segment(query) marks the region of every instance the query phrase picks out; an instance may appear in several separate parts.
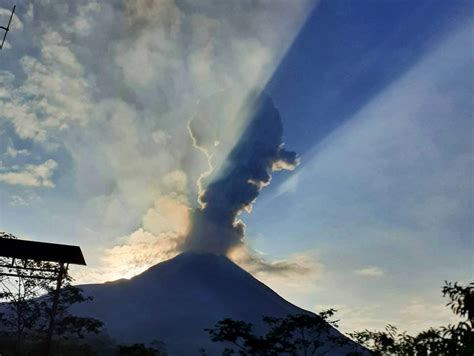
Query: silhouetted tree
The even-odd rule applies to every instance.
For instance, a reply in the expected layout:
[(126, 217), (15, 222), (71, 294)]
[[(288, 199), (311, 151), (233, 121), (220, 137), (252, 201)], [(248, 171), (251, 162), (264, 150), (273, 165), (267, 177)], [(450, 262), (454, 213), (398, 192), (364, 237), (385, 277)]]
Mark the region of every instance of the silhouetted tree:
[(163, 356), (167, 355), (166, 348), (165, 344), (157, 340), (156, 340), (151, 343), (151, 346), (145, 346), (144, 344), (138, 343), (130, 345), (120, 345), (118, 348), (118, 352), (119, 356)]
[[(16, 341), (16, 353), (21, 355), (26, 338), (37, 341), (45, 336), (48, 325), (54, 291), (56, 287), (56, 280), (30, 278), (34, 276), (46, 277), (52, 274), (46, 271), (57, 269), (54, 263), (28, 260), (20, 265), (5, 258), (0, 258), (0, 264), (10, 266), (6, 268), (8, 273), (17, 275), (17, 277), (5, 276), (0, 276), (0, 300), (5, 301), (0, 310), (0, 332), (9, 337), (14, 337)], [(92, 297), (85, 297), (80, 289), (71, 285), (72, 278), (69, 274), (65, 273), (63, 278), (56, 318), (54, 333), (66, 338), (72, 336), (83, 338), (86, 333), (98, 333), (102, 327), (102, 322), (92, 318), (86, 318), (73, 316), (68, 313), (68, 309), (71, 305), (91, 301)], [(0, 238), (17, 238), (12, 234), (0, 233)]]
[[(269, 345), (268, 341), (262, 337), (254, 335), (253, 330), (253, 324), (245, 322), (233, 320), (229, 318), (225, 318), (217, 323), (214, 329), (204, 329), (208, 331), (212, 341), (215, 342), (227, 342), (232, 344), (239, 350), (239, 354), (244, 355), (248, 355), (252, 354), (259, 355), (266, 355), (265, 350), (268, 349)], [(226, 349), (225, 354), (231, 354), (231, 349)]]
[(474, 283), (471, 283), (467, 286), (460, 286), (456, 281), (453, 285), (452, 282), (445, 281), (445, 284), (442, 289), (443, 297), (448, 297), (449, 299), (447, 305), (452, 309), (453, 313), (461, 317), (466, 318), (471, 325), (474, 325)]
[(359, 332), (355, 332), (350, 335), (355, 341), (371, 349), (375, 355), (416, 355), (421, 356), (430, 355), (463, 356), (472, 356), (474, 353), (474, 333), (473, 329), (474, 321), (474, 282), (466, 286), (461, 286), (456, 283), (445, 282), (445, 286), (442, 289), (443, 296), (449, 298), (447, 305), (451, 308), (454, 313), (463, 319), (458, 323), (437, 329), (433, 327), (414, 336), (409, 336), (406, 332), (400, 333), (395, 326), (388, 325), (384, 331), (372, 331), (366, 330)]
[(332, 327), (337, 326), (337, 322), (329, 319), (335, 314), (334, 308), (320, 313), (320, 316), (308, 314), (289, 315), (285, 318), (266, 317), (262, 318), (269, 330), (265, 335), (259, 336), (254, 333), (252, 324), (227, 318), (220, 321), (211, 329), (205, 329), (209, 334), (213, 342), (225, 342), (233, 345), (234, 349), (227, 348), (224, 352), (225, 355), (231, 355), (236, 351), (241, 355), (323, 355), (336, 346), (348, 343), (346, 338), (336, 332)]
[(311, 355), (317, 355), (320, 351), (324, 353), (337, 346), (341, 346), (347, 344), (349, 340), (341, 335), (336, 333), (333, 328), (337, 327), (337, 321), (331, 320), (337, 311), (333, 309), (329, 309), (320, 313), (317, 316), (308, 314), (304, 314), (290, 315), (285, 318), (271, 318), (267, 317), (263, 319), (271, 328), (270, 332), (266, 335), (266, 339), (274, 346), (272, 346), (280, 355), (285, 353), (308, 356)]

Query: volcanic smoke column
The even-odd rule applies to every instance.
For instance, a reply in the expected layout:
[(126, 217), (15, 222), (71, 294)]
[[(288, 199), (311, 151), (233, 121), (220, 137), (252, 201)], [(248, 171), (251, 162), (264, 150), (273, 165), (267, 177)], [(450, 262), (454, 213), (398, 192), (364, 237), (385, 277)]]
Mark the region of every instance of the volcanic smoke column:
[(254, 94), (247, 102), (246, 108), (252, 107), (251, 114), (247, 127), (237, 144), (230, 153), (219, 177), (210, 183), (200, 199), (202, 206), (194, 210), (192, 221), (192, 228), (186, 242), (186, 249), (197, 252), (208, 252), (218, 254), (226, 254), (229, 250), (243, 243), (245, 224), (237, 218), (243, 210), (250, 212), (252, 205), (258, 196), (261, 189), (270, 183), (272, 171), (284, 170), (293, 170), (298, 163), (296, 153), (287, 151), (283, 147), (282, 138), (283, 128), (279, 113), (270, 97), (261, 93), (257, 98)]

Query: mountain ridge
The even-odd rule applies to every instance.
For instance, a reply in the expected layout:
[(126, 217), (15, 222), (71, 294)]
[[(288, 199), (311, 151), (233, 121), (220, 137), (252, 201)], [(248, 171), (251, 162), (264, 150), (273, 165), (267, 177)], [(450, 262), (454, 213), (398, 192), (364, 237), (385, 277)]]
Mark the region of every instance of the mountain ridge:
[[(71, 307), (71, 313), (81, 316), (93, 317), (103, 321), (109, 335), (118, 343), (149, 343), (156, 339), (165, 343), (171, 355), (196, 355), (200, 348), (205, 348), (211, 355), (220, 354), (224, 345), (211, 342), (208, 334), (203, 329), (213, 327), (217, 321), (227, 317), (252, 323), (257, 331), (262, 331), (265, 327), (262, 322), (262, 316), (285, 317), (290, 314), (312, 313), (298, 307), (287, 301), (263, 283), (222, 255), (204, 254), (187, 252), (151, 267), (142, 273), (128, 280), (121, 280), (100, 284), (80, 285), (85, 294), (94, 297), (93, 301)], [(345, 353), (331, 352), (336, 355)]]

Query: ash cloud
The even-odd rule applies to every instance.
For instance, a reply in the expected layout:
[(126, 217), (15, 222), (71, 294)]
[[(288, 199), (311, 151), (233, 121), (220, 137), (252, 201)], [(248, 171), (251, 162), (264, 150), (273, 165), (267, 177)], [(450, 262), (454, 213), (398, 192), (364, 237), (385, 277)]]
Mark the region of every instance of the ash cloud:
[[(189, 0), (67, 0), (45, 1), (23, 0), (17, 7), (24, 29), (15, 31), (13, 47), (6, 51), (0, 74), (0, 141), (10, 135), (14, 141), (32, 144), (31, 154), (24, 157), (10, 157), (2, 162), (0, 189), (11, 197), (12, 204), (25, 204), (18, 196), (20, 174), (40, 162), (57, 161), (53, 174), (41, 183), (29, 183), (29, 189), (38, 189), (38, 197), (46, 203), (59, 204), (61, 220), (75, 222), (64, 227), (65, 233), (89, 250), (91, 265), (101, 265), (100, 252), (116, 246), (141, 246), (126, 250), (145, 264), (158, 262), (161, 257), (145, 258), (140, 251), (149, 249), (169, 251), (165, 245), (152, 243), (152, 236), (160, 239), (162, 229), (175, 222), (183, 225), (172, 232), (178, 238), (170, 243), (176, 253), (180, 252), (188, 224), (184, 212), (189, 197), (196, 197), (196, 181), (208, 166), (205, 155), (193, 147), (186, 125), (196, 110), (196, 103), (208, 100), (218, 104), (211, 107), (199, 124), (192, 128), (198, 140), (212, 156), (212, 173), (202, 178), (202, 194), (222, 171), (228, 156), (240, 138), (249, 118), (243, 104), (250, 91), (263, 86), (269, 79), (315, 4), (314, 0), (233, 0), (217, 2), (212, 0), (195, 1)], [(180, 213), (172, 222), (167, 215), (160, 216), (162, 203), (174, 197), (179, 195)], [(178, 192), (164, 183), (166, 176), (177, 171), (181, 172), (185, 185)], [(53, 201), (41, 192), (45, 185), (53, 190), (56, 183), (63, 194)], [(145, 240), (130, 238), (140, 229), (149, 234)], [(226, 99), (212, 100), (215, 94), (220, 92)], [(28, 219), (37, 219), (35, 213)]]
[(264, 93), (259, 95), (251, 93), (244, 104), (246, 111), (252, 113), (248, 121), (248, 125), (238, 142), (230, 153), (219, 174), (207, 187), (200, 197), (201, 208), (195, 209), (192, 220), (192, 227), (185, 246), (187, 250), (220, 254), (226, 254), (243, 243), (245, 224), (239, 219), (239, 215), (244, 211), (250, 212), (252, 206), (262, 189), (270, 183), (272, 171), (295, 169), (298, 161), (296, 153), (284, 149), (282, 139), (283, 129), (280, 115), (271, 98)]

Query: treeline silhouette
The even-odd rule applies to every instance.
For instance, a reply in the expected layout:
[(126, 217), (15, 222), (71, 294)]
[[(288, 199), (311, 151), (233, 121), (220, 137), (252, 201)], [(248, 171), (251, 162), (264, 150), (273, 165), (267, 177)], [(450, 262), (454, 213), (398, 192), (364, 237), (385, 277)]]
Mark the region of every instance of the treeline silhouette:
[[(447, 300), (447, 305), (460, 319), (458, 323), (436, 328), (433, 327), (414, 336), (399, 331), (395, 326), (389, 325), (382, 331), (359, 331), (348, 334), (349, 338), (335, 331), (333, 327), (337, 327), (337, 321), (333, 320), (336, 310), (330, 309), (322, 312), (318, 315), (310, 314), (289, 315), (284, 318), (264, 317), (263, 321), (266, 326), (265, 333), (257, 332), (251, 323), (225, 318), (206, 330), (211, 341), (222, 345), (224, 349), (221, 355), (256, 355), (260, 356), (281, 355), (323, 355), (336, 348), (344, 347), (348, 356), (354, 356), (368, 353), (381, 356), (390, 355), (424, 356), (433, 355), (460, 356), (474, 356), (474, 282), (464, 286), (457, 283), (445, 282), (441, 292)], [(44, 280), (28, 280), (25, 275), (18, 283), (10, 284), (4, 279), (0, 279), (0, 299), (6, 301), (0, 311), (0, 356), (25, 356), (41, 354), (42, 341), (45, 336), (45, 322), (49, 312), (50, 288)], [(80, 289), (71, 285), (72, 278), (66, 276), (66, 286), (61, 292), (60, 311), (55, 332), (52, 355), (97, 355), (160, 356), (168, 354), (164, 343), (157, 340), (147, 345), (143, 344), (117, 345), (108, 337), (101, 321), (91, 318), (80, 318), (69, 314), (68, 309), (72, 304), (89, 302), (91, 298), (83, 296)], [(206, 349), (196, 350), (196, 354), (207, 355)], [(47, 294), (39, 295), (41, 289), (46, 290)]]
[[(324, 355), (337, 346), (342, 346), (348, 344), (348, 339), (331, 333), (331, 326), (337, 326), (336, 322), (330, 320), (336, 311), (331, 309), (314, 316), (304, 314), (298, 315), (291, 315), (284, 319), (264, 318), (265, 322), (271, 327), (266, 335), (256, 335), (251, 324), (230, 319), (224, 319), (220, 321), (211, 329), (207, 329), (212, 341), (233, 345), (232, 349), (228, 348), (224, 351), (224, 355), (259, 355), (263, 356), (278, 355)], [(446, 281), (442, 289), (443, 296), (448, 298), (447, 306), (451, 308), (452, 312), (461, 318), (458, 323), (437, 328), (433, 327), (414, 336), (409, 335), (405, 332), (399, 332), (395, 326), (389, 325), (382, 331), (356, 331), (348, 335), (352, 340), (366, 348), (371, 354), (379, 356), (392, 355), (421, 356), (435, 355), (458, 356), (474, 356), (474, 282), (464, 286)], [(353, 356), (365, 354), (362, 350), (347, 351), (347, 356)]]
[(474, 333), (473, 329), (474, 321), (474, 282), (464, 286), (446, 281), (442, 289), (443, 296), (448, 298), (447, 306), (451, 308), (452, 312), (461, 319), (458, 323), (436, 328), (433, 327), (414, 336), (409, 335), (405, 332), (399, 332), (395, 326), (387, 325), (384, 331), (372, 331), (366, 330), (349, 334), (356, 342), (367, 347), (373, 351), (374, 355), (415, 355), (419, 356), (432, 355), (461, 356), (470, 356), (474, 355)]

